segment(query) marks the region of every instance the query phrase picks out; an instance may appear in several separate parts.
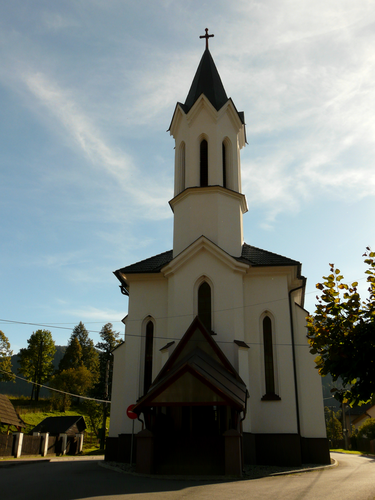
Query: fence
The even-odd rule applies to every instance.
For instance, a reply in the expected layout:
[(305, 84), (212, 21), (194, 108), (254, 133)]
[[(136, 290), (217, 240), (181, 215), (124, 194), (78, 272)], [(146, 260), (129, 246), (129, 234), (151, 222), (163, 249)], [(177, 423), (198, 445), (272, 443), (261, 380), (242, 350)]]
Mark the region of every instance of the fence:
[(355, 449), (362, 452), (368, 453), (375, 454), (375, 440), (371, 440), (362, 438), (355, 437), (355, 445), (354, 449)]
[(60, 434), (57, 436), (51, 436), (47, 433), (32, 436), (21, 433), (15, 433), (12, 435), (0, 435), (0, 457), (9, 457), (13, 456), (17, 458), (21, 456), (40, 455), (44, 456), (53, 454), (56, 455), (66, 455), (64, 454), (75, 455), (81, 453), (83, 444), (83, 434), (77, 434), (73, 436), (65, 434)]
[(0, 435), (0, 457), (8, 457), (12, 456), (13, 448), (13, 435)]

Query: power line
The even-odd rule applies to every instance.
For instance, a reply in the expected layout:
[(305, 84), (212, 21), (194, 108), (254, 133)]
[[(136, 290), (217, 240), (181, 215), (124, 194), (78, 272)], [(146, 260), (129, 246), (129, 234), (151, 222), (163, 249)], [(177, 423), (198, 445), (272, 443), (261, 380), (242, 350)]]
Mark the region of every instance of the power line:
[[(72, 328), (70, 327), (57, 326), (55, 325), (64, 324), (74, 324), (75, 326), (75, 323), (54, 323), (50, 324), (42, 323), (24, 322), (15, 320), (1, 319), (0, 320), (1, 324), (19, 324), (31, 326), (36, 326), (48, 328), (61, 329), (68, 330), (72, 330)], [(100, 331), (90, 330), (86, 330), (90, 333), (100, 333)], [(112, 324), (115, 323), (119, 323), (122, 321), (113, 321)], [(94, 323), (98, 323), (100, 322), (96, 322)]]
[[(236, 310), (248, 308), (253, 307), (260, 305), (265, 305), (277, 302), (284, 301), (288, 300), (287, 297), (282, 297), (284, 298), (276, 299), (265, 302), (264, 301), (243, 306), (225, 308), (219, 309), (214, 309), (213, 313), (227, 312), (232, 310)], [(45, 327), (72, 330), (68, 327), (58, 326), (54, 326), (62, 323), (55, 323), (49, 324), (43, 323), (23, 322), (15, 320), (1, 319), (0, 317), (0, 322), (4, 322), (6, 324), (10, 323)], [(191, 312), (186, 314), (177, 315), (171, 316), (155, 316), (154, 318), (155, 320), (168, 319), (174, 319), (186, 317), (191, 316)], [(142, 320), (145, 318), (141, 318), (135, 319), (127, 320), (133, 322)], [(88, 330), (89, 333), (100, 333), (100, 331)], [(111, 321), (111, 323), (118, 323), (121, 321)], [(69, 324), (74, 324), (73, 322)]]
[[(0, 321), (6, 321), (10, 323), (31, 325), (34, 326), (44, 326), (54, 328), (50, 325), (42, 325), (35, 323), (20, 322), (11, 320), (4, 320), (0, 319)], [(181, 337), (160, 336), (154, 335), (154, 339), (167, 340), (172, 341), (170, 340), (180, 341)], [(145, 338), (145, 335), (141, 335), (125, 333), (125, 337), (132, 337)], [(215, 342), (219, 344), (232, 344), (233, 342), (232, 340), (228, 341), (218, 340), (215, 339)], [(274, 343), (275, 346), (291, 346), (291, 343)], [(264, 345), (260, 342), (247, 342), (247, 344), (252, 345)], [(309, 347), (307, 343), (305, 344), (294, 344), (295, 346), (300, 347)], [(99, 332), (87, 331), (90, 333), (101, 333)], [(166, 319), (160, 317), (153, 319)], [(135, 321), (140, 321), (138, 320), (132, 320)], [(185, 315), (188, 316), (190, 315)]]
[[(23, 322), (15, 320), (1, 319), (0, 317), (0, 322), (3, 322), (3, 324), (20, 324), (32, 326), (36, 326), (59, 329), (72, 330), (72, 327), (57, 326), (60, 325), (76, 325), (72, 322), (66, 323), (48, 323), (50, 324), (43, 323)], [(250, 304), (242, 306), (217, 309), (214, 310), (213, 313), (218, 313), (231, 311), (236, 310), (244, 309), (261, 305), (266, 305), (282, 301), (288, 300), (287, 297), (271, 300), (264, 302), (265, 301)], [(187, 314), (184, 314), (172, 316), (160, 316), (154, 317), (155, 320), (168, 319), (174, 319), (186, 317), (191, 316), (191, 313)], [(135, 322), (143, 320), (145, 318), (140, 318), (136, 319), (129, 319), (128, 322)], [(103, 322), (98, 321), (96, 322), (85, 322), (85, 324), (103, 324)], [(320, 293), (316, 290), (314, 290), (309, 292), (305, 292), (305, 295), (316, 293)], [(118, 320), (108, 321), (108, 322), (113, 324), (122, 322)], [(92, 330), (88, 330), (89, 333), (100, 333), (100, 331)], [(358, 279), (357, 281), (367, 279), (367, 277), (363, 277)]]
[(12, 372), (7, 371), (0, 368), (0, 372), (14, 376), (14, 377), (27, 382), (28, 383), (42, 387), (48, 389), (48, 390), (68, 395), (73, 397), (77, 397), (83, 399), (90, 400), (103, 403), (111, 403), (111, 401), (107, 400), (102, 400), (94, 398), (79, 395), (60, 390), (41, 384), (31, 381), (17, 375), (16, 375)]

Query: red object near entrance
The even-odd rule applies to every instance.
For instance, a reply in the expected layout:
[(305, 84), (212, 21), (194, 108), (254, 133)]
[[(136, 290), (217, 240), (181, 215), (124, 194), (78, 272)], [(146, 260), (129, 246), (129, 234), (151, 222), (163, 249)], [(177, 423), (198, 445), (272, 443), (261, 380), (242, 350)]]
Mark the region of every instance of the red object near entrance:
[(138, 415), (132, 411), (135, 406), (137, 406), (134, 404), (132, 404), (127, 408), (126, 413), (129, 418), (133, 420), (138, 418)]

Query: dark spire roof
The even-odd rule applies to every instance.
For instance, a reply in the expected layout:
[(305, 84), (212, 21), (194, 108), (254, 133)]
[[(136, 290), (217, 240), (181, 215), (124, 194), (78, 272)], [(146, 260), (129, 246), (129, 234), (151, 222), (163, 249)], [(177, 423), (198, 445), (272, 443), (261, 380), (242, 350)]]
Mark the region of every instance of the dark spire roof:
[(187, 114), (196, 101), (200, 96), (203, 93), (215, 108), (218, 111), (228, 100), (228, 98), (213, 59), (208, 49), (206, 49), (202, 57), (184, 105), (182, 107)]

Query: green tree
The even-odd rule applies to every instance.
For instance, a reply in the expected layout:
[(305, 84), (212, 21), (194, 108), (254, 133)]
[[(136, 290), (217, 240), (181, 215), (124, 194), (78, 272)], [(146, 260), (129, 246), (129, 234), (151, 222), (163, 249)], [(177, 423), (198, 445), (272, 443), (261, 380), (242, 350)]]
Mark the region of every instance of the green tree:
[(14, 352), (9, 348), (11, 347), (7, 337), (6, 337), (4, 333), (0, 330), (0, 381), (15, 381), (15, 377), (12, 371), (11, 357)]
[(314, 315), (308, 315), (307, 320), (308, 338), (310, 346), (310, 352), (317, 355), (315, 361), (320, 374), (324, 376), (330, 373), (334, 382), (340, 377), (345, 388), (336, 392), (337, 399), (346, 401), (351, 404), (361, 404), (375, 399), (375, 334), (375, 253), (367, 248), (364, 260), (368, 267), (366, 271), (369, 296), (363, 301), (358, 292), (358, 282), (354, 282), (348, 285), (343, 282), (343, 276), (339, 269), (335, 268), (334, 264), (330, 264), (330, 274), (323, 277), (324, 282), (316, 285), (321, 292)]
[(100, 438), (100, 432), (103, 421), (103, 411), (102, 404), (96, 402), (92, 400), (86, 400), (83, 404), (84, 409), (89, 418), (91, 426), (96, 436)]
[(53, 364), (53, 360), (56, 349), (51, 332), (47, 330), (38, 330), (31, 335), (27, 342), (29, 347), (20, 350), (19, 356), (20, 355), (19, 361), (20, 366), (19, 370), (25, 377), (33, 382), (33, 386), (31, 395), (31, 399), (33, 399), (33, 395), (38, 402), (40, 387), (41, 386), (36, 384), (42, 384), (50, 378), (54, 370)]
[(338, 417), (338, 412), (335, 413), (332, 409), (325, 407), (325, 418), (326, 422), (327, 438), (332, 442), (340, 440), (343, 438), (342, 430), (342, 426), (341, 422)]
[(358, 432), (358, 436), (359, 438), (363, 438), (371, 440), (375, 440), (375, 418), (370, 418), (365, 421), (363, 425), (359, 427)]
[(100, 332), (101, 341), (97, 343), (95, 347), (99, 350), (99, 380), (95, 390), (95, 395), (99, 398), (107, 399), (111, 395), (113, 367), (113, 357), (112, 352), (117, 346), (121, 344), (120, 333), (113, 330), (113, 325), (110, 323), (106, 323), (102, 328)]
[[(92, 373), (94, 382), (96, 383), (99, 377), (99, 356), (94, 346), (92, 339), (90, 339), (89, 334), (83, 323), (81, 322), (76, 326), (75, 326), (72, 333), (64, 356), (60, 362), (59, 367), (59, 371), (66, 369), (73, 368), (80, 365), (81, 363)], [(79, 343), (80, 348), (77, 347)]]
[(82, 349), (81, 345), (75, 336), (70, 342), (66, 349), (63, 357), (59, 363), (59, 367), (58, 371), (61, 372), (64, 370), (72, 368), (79, 368), (80, 366), (84, 366), (83, 359)]
[(93, 385), (94, 374), (83, 365), (76, 367), (63, 370), (59, 373), (54, 375), (50, 382), (50, 386), (63, 392), (64, 393), (59, 393), (52, 391), (52, 403), (55, 408), (65, 412), (71, 406), (71, 397), (68, 393), (84, 397)]

